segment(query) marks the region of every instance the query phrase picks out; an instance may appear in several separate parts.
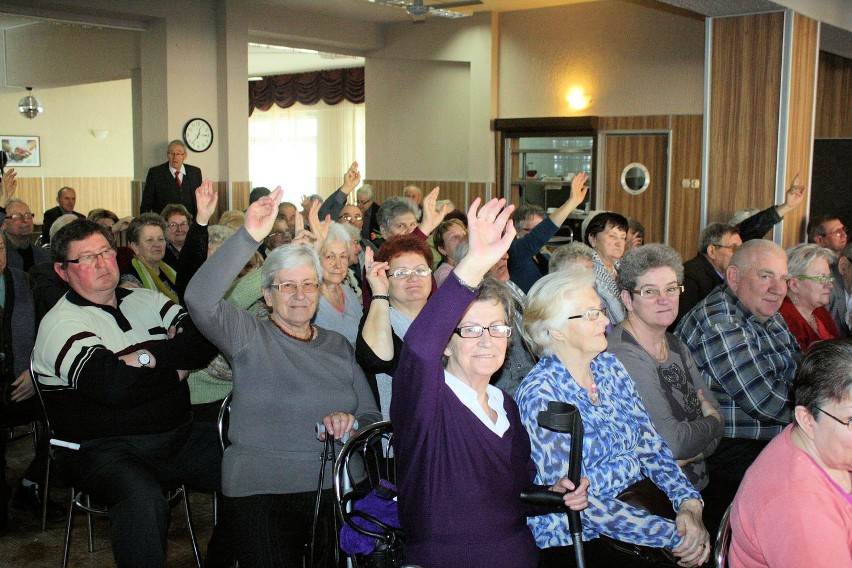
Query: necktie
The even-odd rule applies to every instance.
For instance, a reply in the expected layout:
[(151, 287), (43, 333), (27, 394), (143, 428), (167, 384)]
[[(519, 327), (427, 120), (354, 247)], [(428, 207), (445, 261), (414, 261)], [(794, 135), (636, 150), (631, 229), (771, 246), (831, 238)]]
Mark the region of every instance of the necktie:
[(175, 179), (177, 184), (180, 189), (181, 186), (181, 182), (180, 173), (181, 172), (177, 171), (175, 173)]

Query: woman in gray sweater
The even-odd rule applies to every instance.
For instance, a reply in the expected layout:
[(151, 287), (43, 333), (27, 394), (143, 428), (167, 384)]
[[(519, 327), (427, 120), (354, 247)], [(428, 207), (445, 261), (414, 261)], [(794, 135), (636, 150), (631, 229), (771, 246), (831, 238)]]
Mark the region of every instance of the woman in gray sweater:
[[(322, 270), (317, 254), (306, 245), (286, 245), (271, 252), (262, 269), (264, 299), (271, 312), (268, 319), (258, 319), (223, 300), (227, 288), (273, 226), (282, 191), (278, 189), (249, 206), (244, 225), (201, 267), (187, 288), (185, 300), (198, 328), (228, 357), (235, 374), (229, 433), (230, 442), (222, 461), (224, 521), (233, 542), (240, 566), (272, 565), (301, 566), (305, 545), (309, 542), (320, 457), (324, 447), (315, 434), (315, 424), (321, 421), (335, 440), (352, 431), (356, 422), (363, 427), (381, 418), (363, 373), (355, 361), (353, 348), (342, 335), (310, 324), (317, 308)], [(321, 556), (332, 549), (333, 534), (318, 534), (316, 544)], [(330, 466), (323, 498), (325, 509), (332, 506)], [(212, 199), (212, 188), (204, 184), (197, 191), (199, 199)], [(333, 566), (331, 560), (321, 565)]]

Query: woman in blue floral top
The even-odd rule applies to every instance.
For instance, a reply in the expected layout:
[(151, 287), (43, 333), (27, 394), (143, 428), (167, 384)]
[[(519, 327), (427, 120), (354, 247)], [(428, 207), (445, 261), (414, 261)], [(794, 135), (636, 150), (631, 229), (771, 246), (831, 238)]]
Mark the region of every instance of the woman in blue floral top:
[[(573, 267), (540, 279), (530, 291), (524, 315), (523, 332), (531, 346), (542, 358), (520, 385), (516, 396), (524, 425), (530, 434), (533, 460), (538, 468), (536, 483), (548, 484), (568, 473), (570, 436), (539, 428), (537, 420), (539, 411), (545, 410), (549, 401), (561, 401), (577, 405), (584, 423), (583, 474), (590, 479), (589, 506), (582, 514), (584, 542), (604, 535), (620, 541), (651, 547), (671, 549), (682, 566), (698, 566), (706, 561), (710, 553), (709, 536), (701, 521), (703, 507), (700, 497), (677, 465), (669, 448), (654, 428), (631, 379), (620, 362), (605, 350), (607, 346), (605, 330), (609, 321), (594, 288), (595, 274), (585, 267)], [(553, 550), (553, 559), (571, 557), (570, 547), (572, 543), (566, 514), (553, 514), (529, 518), (528, 523), (540, 548)], [(676, 522), (656, 516), (618, 500), (616, 495), (646, 477), (665, 492), (677, 513)], [(542, 560), (549, 559), (545, 549)]]

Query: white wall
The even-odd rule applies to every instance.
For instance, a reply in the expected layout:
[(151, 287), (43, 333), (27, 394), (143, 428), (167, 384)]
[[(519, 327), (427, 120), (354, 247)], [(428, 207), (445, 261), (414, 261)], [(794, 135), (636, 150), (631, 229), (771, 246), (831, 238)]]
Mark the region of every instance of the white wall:
[[(500, 17), (499, 82), (499, 118), (595, 115), (600, 116), (617, 116), (671, 114), (698, 114), (703, 113), (704, 19), (690, 19), (619, 0), (604, 1), (525, 11), (507, 12)], [(568, 109), (566, 94), (574, 85), (581, 86), (592, 99), (591, 106), (581, 112)]]
[[(24, 92), (0, 94), (0, 135), (40, 135), (41, 157), (42, 167), (27, 167), (18, 169), (20, 177), (131, 177), (133, 173), (133, 145), (131, 111), (131, 85), (129, 79), (68, 87), (38, 90), (33, 92), (45, 108), (44, 113), (34, 119), (23, 118), (17, 110), (18, 103)], [(91, 130), (108, 130), (110, 135), (104, 140), (95, 139)]]

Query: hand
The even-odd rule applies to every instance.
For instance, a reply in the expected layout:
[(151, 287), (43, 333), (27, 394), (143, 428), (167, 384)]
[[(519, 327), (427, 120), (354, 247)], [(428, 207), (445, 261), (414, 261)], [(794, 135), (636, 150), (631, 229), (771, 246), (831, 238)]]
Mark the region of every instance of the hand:
[(318, 200), (313, 200), (308, 215), (308, 221), (311, 233), (316, 240), (315, 244), (318, 246), (322, 246), (327, 236), (329, 227), (331, 223), (331, 216), (327, 214), (325, 220), (320, 221), (318, 214), (321, 205)]
[(303, 214), (308, 212), (312, 201), (311, 197), (307, 195), (302, 195), (301, 203), (302, 211), (301, 211)]
[(385, 262), (375, 262), (373, 248), (367, 247), (365, 251), (365, 257), (364, 266), (367, 280), (370, 285), (373, 294), (386, 295), (389, 293), (389, 282), (387, 274), (389, 267), (389, 263)]
[(314, 233), (307, 229), (301, 229), (296, 232), (290, 244), (303, 244), (316, 247), (317, 246), (321, 246), (321, 242)]
[(589, 188), (585, 185), (589, 178), (587, 174), (581, 171), (575, 175), (571, 183), (571, 188), (569, 201), (574, 203), (574, 208), (584, 201)]
[(206, 225), (216, 210), (218, 199), (218, 193), (213, 186), (213, 182), (209, 179), (202, 182), (195, 192), (195, 197), (197, 212), (195, 221), (202, 225)]
[(442, 207), (440, 211), (436, 210), (436, 205), (440, 188), (436, 187), (423, 198), (422, 207), (422, 220), (418, 227), (424, 234), (429, 235), (443, 220), (450, 211), (449, 205), (445, 203)]
[(702, 461), (705, 459), (703, 452), (697, 455), (690, 458), (676, 460), (676, 462), (679, 467), (683, 467), (689, 464)]
[(154, 368), (156, 365), (156, 360), (154, 356), (150, 351), (143, 349), (140, 350), (132, 351), (123, 355), (118, 356), (118, 359), (125, 363), (127, 365), (132, 367), (141, 368), (142, 366), (139, 360), (139, 354), (143, 352), (148, 354), (150, 358), (149, 364), (144, 367), (149, 368)]
[(349, 413), (339, 412), (333, 412), (323, 417), (322, 422), (325, 426), (326, 432), (319, 435), (321, 441), (325, 441), (326, 433), (331, 434), (333, 438), (339, 440), (347, 433), (354, 434), (353, 428), (355, 421), (355, 416)]
[(784, 205), (791, 209), (796, 207), (804, 200), (805, 187), (801, 185), (792, 185), (786, 192)]
[(177, 335), (183, 332), (183, 328), (179, 328), (175, 326), (170, 326), (168, 330), (167, 335), (168, 339), (172, 339)]
[(347, 195), (349, 195), (357, 187), (361, 180), (361, 176), (358, 168), (359, 168), (357, 161), (352, 163), (350, 167), (344, 175), (344, 179), (341, 191)]
[(189, 374), (189, 370), (177, 370), (179, 381), (182, 381), (186, 379)]
[(13, 196), (17, 189), (17, 173), (14, 168), (10, 168), (5, 174), (0, 182), (0, 196), (6, 204)]
[(11, 385), (13, 388), (10, 397), (13, 402), (20, 402), (29, 398), (35, 394), (35, 389), (29, 371), (23, 371)]
[(454, 270), (455, 274), (469, 286), (477, 286), (490, 268), (499, 261), (508, 250), (516, 235), (515, 228), (510, 218), (514, 208), (513, 204), (506, 206), (505, 199), (493, 199), (479, 208), (480, 198), (475, 198), (468, 211), (468, 236), (469, 252)]
[(712, 550), (709, 543), (709, 535), (702, 522), (702, 504), (696, 499), (688, 499), (682, 503), (676, 518), (677, 535), (683, 538), (681, 544), (672, 551), (679, 561), (679, 566), (690, 567), (703, 565), (709, 557)]
[(133, 218), (132, 216), (128, 216), (121, 219), (113, 225), (112, 230), (114, 234), (116, 234), (128, 228), (130, 223), (132, 222)]
[(567, 507), (575, 511), (580, 511), (584, 509), (588, 506), (588, 496), (587, 491), (589, 487), (589, 480), (585, 477), (581, 477), (579, 486), (575, 489), (575, 486), (567, 476), (562, 476), (549, 490), (559, 493), (564, 493), (564, 502)]
[(723, 419), (720, 413), (712, 403), (706, 397), (703, 389), (699, 389), (697, 393), (698, 398), (701, 405), (701, 412), (704, 417), (711, 416), (723, 424)]
[(244, 225), (247, 230), (254, 240), (260, 242), (269, 234), (276, 219), (277, 219), (278, 207), (283, 191), (279, 185), (275, 190), (268, 195), (261, 198), (250, 205), (245, 214)]

